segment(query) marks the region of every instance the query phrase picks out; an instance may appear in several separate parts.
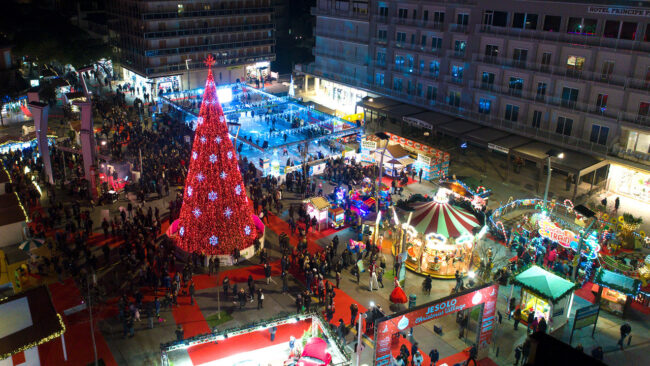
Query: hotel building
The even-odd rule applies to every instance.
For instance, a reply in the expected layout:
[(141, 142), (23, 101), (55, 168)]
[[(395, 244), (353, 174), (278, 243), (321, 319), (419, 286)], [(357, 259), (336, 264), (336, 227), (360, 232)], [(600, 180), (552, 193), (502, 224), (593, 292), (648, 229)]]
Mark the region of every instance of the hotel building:
[(641, 1), (629, 6), (608, 6), (606, 2), (556, 1), (421, 0), (417, 1), (318, 0), (311, 13), (316, 17), (314, 63), (297, 67), (296, 71), (305, 74), (306, 85), (333, 101), (348, 113), (362, 106), (366, 121), (386, 118), (420, 126), (507, 154), (509, 167), (511, 156), (517, 156), (536, 162), (542, 176), (547, 147), (558, 147), (567, 152), (567, 158), (552, 167), (570, 174), (574, 183), (607, 181), (610, 190), (650, 203), (650, 3)]

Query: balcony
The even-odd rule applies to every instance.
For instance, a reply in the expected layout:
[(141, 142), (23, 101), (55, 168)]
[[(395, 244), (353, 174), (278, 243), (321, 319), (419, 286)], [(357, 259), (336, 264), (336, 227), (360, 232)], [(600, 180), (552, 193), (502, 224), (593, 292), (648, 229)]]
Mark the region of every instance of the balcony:
[[(261, 53), (257, 54), (230, 58), (224, 58), (220, 57), (215, 60), (215, 67), (234, 65), (238, 65), (266, 61), (275, 61), (275, 53)], [(145, 69), (146, 76), (152, 76), (163, 75), (171, 73), (187, 72), (186, 63), (181, 63), (169, 64), (157, 67), (149, 67)], [(202, 69), (206, 68), (205, 64), (202, 62), (197, 62), (189, 63), (188, 65), (190, 69)]]
[(457, 33), (462, 33), (466, 34), (469, 32), (469, 28), (468, 25), (458, 24), (450, 24), (449, 27), (449, 31)]
[(450, 58), (464, 60), (466, 59), (467, 54), (465, 51), (451, 50), (446, 50), (445, 55)]
[(242, 32), (262, 30), (270, 30), (275, 28), (274, 23), (270, 23), (266, 24), (240, 25), (235, 26), (217, 27), (195, 28), (183, 29), (166, 31), (144, 32), (144, 39), (171, 38), (184, 36), (203, 35), (220, 33), (225, 32), (231, 33), (236, 32)]
[(213, 44), (184, 47), (161, 49), (148, 50), (144, 53), (146, 57), (164, 56), (166, 55), (183, 54), (201, 52), (217, 51), (229, 49), (244, 48), (259, 46), (275, 45), (275, 40), (266, 38), (264, 39), (243, 41), (239, 42), (225, 43)]
[(322, 28), (315, 27), (313, 30), (315, 36), (320, 37), (324, 37), (333, 39), (338, 40), (346, 41), (368, 45), (369, 36), (364, 37), (347, 32), (335, 32), (331, 30), (327, 30)]
[(596, 82), (609, 85), (609, 86), (626, 87), (627, 78), (615, 75), (605, 75), (598, 73), (587, 71), (579, 71), (565, 67), (529, 62), (521, 60), (517, 60), (501, 57), (489, 56), (482, 54), (473, 54), (472, 60), (480, 63), (500, 66), (505, 69), (511, 68), (553, 75), (569, 79)]
[(395, 25), (408, 26), (412, 27), (421, 28), (423, 27), (425, 22), (421, 20), (417, 19), (407, 18), (394, 17), (390, 18), (390, 23)]
[(369, 17), (368, 13), (362, 13), (355, 11), (352, 9), (348, 10), (328, 9), (324, 9), (316, 7), (311, 7), (311, 14), (315, 16), (328, 16), (345, 18), (355, 20), (368, 20)]
[(558, 32), (552, 32), (540, 30), (536, 30), (520, 29), (479, 24), (475, 30), (475, 34), (486, 34), (495, 35), (517, 39), (527, 39), (539, 41), (547, 41), (560, 43), (564, 45), (572, 44), (588, 46), (598, 48), (609, 51), (613, 49), (634, 52), (639, 52), (646, 53), (650, 52), (650, 42), (646, 42), (605, 38), (597, 36), (582, 35)]
[(370, 38), (371, 42), (378, 44), (376, 45), (387, 46), (388, 44), (388, 39), (373, 37)]
[(345, 53), (326, 51), (314, 48), (311, 53), (315, 56), (324, 57), (341, 61), (345, 62), (352, 63), (363, 66), (368, 66), (368, 61), (364, 57), (364, 59), (345, 54)]
[(255, 8), (217, 9), (213, 10), (187, 11), (180, 12), (176, 11), (165, 12), (147, 13), (142, 14), (141, 17), (144, 20), (158, 20), (165, 19), (188, 18), (201, 18), (227, 16), (242, 16), (268, 13), (270, 14), (274, 12), (274, 8), (270, 7), (259, 7)]

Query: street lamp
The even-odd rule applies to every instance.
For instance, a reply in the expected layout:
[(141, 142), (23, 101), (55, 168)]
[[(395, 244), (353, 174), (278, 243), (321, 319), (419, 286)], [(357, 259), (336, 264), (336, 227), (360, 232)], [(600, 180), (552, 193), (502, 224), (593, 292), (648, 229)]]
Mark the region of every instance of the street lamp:
[(187, 90), (190, 90), (190, 73), (189, 62), (190, 62), (193, 60), (188, 58), (189, 59), (185, 59), (186, 68), (187, 72)]
[(546, 152), (547, 158), (547, 168), (548, 168), (546, 185), (545, 190), (543, 202), (543, 210), (547, 210), (547, 203), (549, 188), (551, 180), (551, 175), (552, 171), (551, 166), (551, 157), (555, 157), (559, 159), (564, 159), (564, 153), (553, 149), (551, 149)]
[(237, 151), (237, 142), (238, 136), (241, 126), (241, 124), (237, 122), (227, 122), (228, 126), (237, 126), (237, 130), (236, 134), (234, 138), (235, 151)]
[(378, 132), (374, 135), (382, 141), (386, 142), (381, 154), (379, 170), (379, 174), (377, 180), (375, 188), (375, 193), (376, 203), (375, 201), (376, 214), (379, 215), (379, 190), (381, 186), (381, 180), (383, 173), (383, 161), (384, 155), (388, 145), (388, 140), (391, 138), (384, 132)]
[[(594, 224), (597, 220), (593, 219), (584, 232), (580, 237), (577, 250), (577, 257), (574, 262), (574, 265), (571, 278), (575, 281), (577, 275), (577, 271), (580, 265), (582, 255), (581, 254), (582, 247), (584, 243), (584, 238), (588, 236), (591, 229)], [(574, 211), (579, 214), (587, 218), (593, 218), (596, 213), (583, 205), (579, 205), (574, 207)]]

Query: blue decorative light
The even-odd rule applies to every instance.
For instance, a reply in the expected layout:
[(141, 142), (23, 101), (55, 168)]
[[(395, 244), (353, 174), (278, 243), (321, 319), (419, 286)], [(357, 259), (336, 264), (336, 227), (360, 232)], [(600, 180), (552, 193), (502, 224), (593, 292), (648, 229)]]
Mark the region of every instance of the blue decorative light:
[(196, 179), (200, 182), (201, 182), (205, 179), (204, 175), (200, 172), (199, 172), (196, 177), (198, 178)]
[(220, 175), (221, 180), (222, 179), (225, 179), (227, 177), (227, 173), (224, 172), (226, 171), (222, 171)]
[(219, 242), (217, 237), (213, 235), (209, 239), (209, 243), (213, 246), (214, 246), (218, 245), (218, 241)]
[(203, 123), (204, 119), (203, 117), (198, 117), (197, 121), (197, 125), (199, 125)]
[(209, 156), (209, 161), (214, 164), (217, 160), (217, 156), (214, 154), (213, 154)]
[(195, 160), (199, 157), (198, 156), (197, 152), (192, 152), (192, 159)]
[(182, 237), (184, 235), (185, 231), (184, 227), (181, 227), (179, 230), (179, 235)]
[(251, 234), (251, 230), (250, 225), (249, 227), (248, 225), (244, 227), (244, 231), (246, 235), (250, 235)]
[(232, 211), (229, 207), (227, 207), (224, 212), (224, 215), (227, 217), (225, 218), (230, 218), (233, 212)]
[(187, 196), (190, 197), (192, 196), (193, 190), (191, 186), (188, 186), (187, 191)]
[(233, 155), (231, 151), (229, 151), (227, 152), (227, 156), (230, 160), (233, 156)]
[(215, 139), (216, 144), (217, 143), (220, 143), (222, 141), (221, 137), (217, 136)]
[(240, 195), (242, 191), (242, 189), (240, 185), (237, 185), (235, 188), (235, 193), (238, 195)]
[(208, 195), (208, 199), (211, 201), (215, 201), (217, 198), (217, 193), (213, 191), (211, 191)]
[(206, 143), (207, 139), (203, 136), (200, 137), (200, 142), (202, 143)]
[(192, 211), (196, 219), (197, 218), (202, 214), (202, 213), (200, 209), (198, 208), (196, 208)]

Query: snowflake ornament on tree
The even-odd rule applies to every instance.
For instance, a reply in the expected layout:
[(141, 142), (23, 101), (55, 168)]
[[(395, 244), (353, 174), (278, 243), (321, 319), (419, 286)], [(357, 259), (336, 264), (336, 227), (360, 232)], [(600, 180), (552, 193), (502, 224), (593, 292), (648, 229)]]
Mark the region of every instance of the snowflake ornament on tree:
[[(202, 252), (208, 255), (218, 255), (231, 254), (234, 249), (240, 250), (252, 246), (257, 234), (252, 210), (243, 188), (243, 180), (239, 169), (236, 153), (228, 134), (228, 126), (218, 99), (211, 69), (209, 70), (195, 132), (197, 137), (194, 142), (186, 182), (186, 190), (179, 218), (179, 235), (177, 242), (180, 248), (187, 252)], [(207, 63), (210, 67), (215, 59), (208, 57)]]

